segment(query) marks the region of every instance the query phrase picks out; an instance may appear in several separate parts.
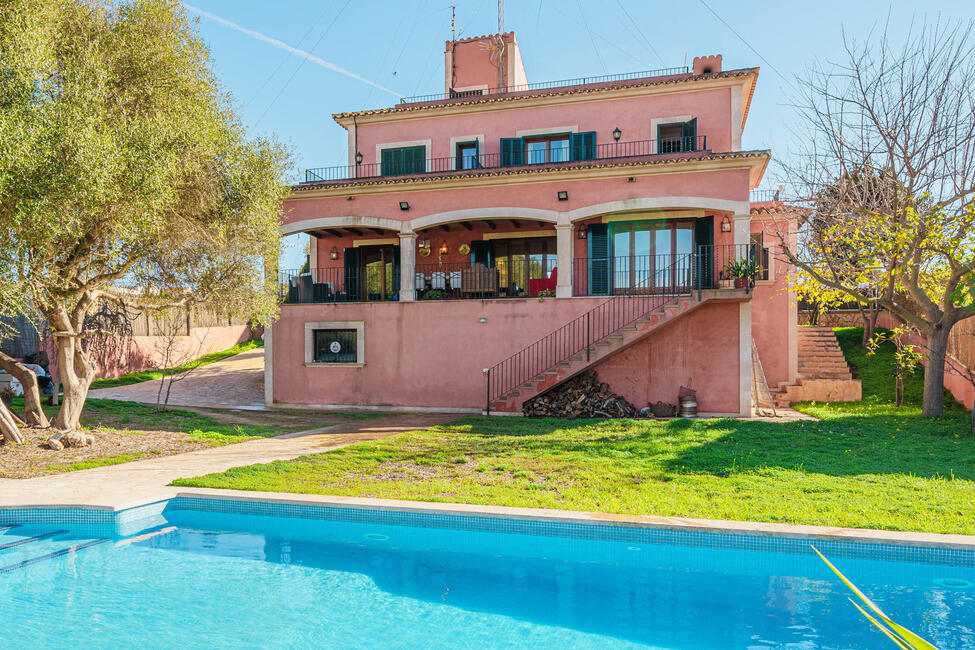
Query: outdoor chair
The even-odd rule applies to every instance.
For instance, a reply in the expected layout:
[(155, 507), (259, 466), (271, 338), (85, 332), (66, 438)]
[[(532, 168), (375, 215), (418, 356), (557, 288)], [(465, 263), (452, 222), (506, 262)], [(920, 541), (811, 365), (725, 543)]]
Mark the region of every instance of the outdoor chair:
[(437, 290), (442, 290), (446, 289), (446, 273), (442, 271), (437, 271), (432, 273), (431, 278), (431, 288)]
[(461, 289), (463, 294), (468, 295), (474, 294), (489, 295), (493, 295), (497, 294), (499, 282), (497, 269), (489, 268), (482, 264), (478, 263), (473, 265), (470, 269), (466, 269), (461, 272)]

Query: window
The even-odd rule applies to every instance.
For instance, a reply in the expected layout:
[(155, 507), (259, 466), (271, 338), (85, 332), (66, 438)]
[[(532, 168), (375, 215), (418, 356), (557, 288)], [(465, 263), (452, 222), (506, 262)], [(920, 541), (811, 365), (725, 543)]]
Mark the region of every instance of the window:
[(480, 167), (478, 153), (478, 142), (468, 142), (458, 143), (456, 151), (456, 169), (461, 170), (465, 170), (476, 169)]
[(750, 242), (752, 245), (752, 253), (753, 259), (758, 267), (758, 280), (769, 280), (770, 276), (770, 263), (769, 248), (764, 246), (764, 232), (750, 233)]
[(558, 265), (556, 237), (532, 238), (494, 241), (491, 247), (491, 253), (495, 267), (498, 269), (501, 293), (508, 296), (531, 295), (532, 281), (549, 279)]
[(357, 332), (353, 329), (342, 329), (340, 330), (314, 330), (314, 354), (313, 359), (315, 363), (355, 363), (357, 359)]
[(657, 153), (664, 154), (697, 151), (697, 139), (696, 118), (689, 121), (663, 124), (659, 124), (657, 128)]
[(524, 139), (525, 159), (526, 164), (538, 164), (556, 162), (564, 162), (570, 160), (570, 139), (568, 135), (558, 135)]
[(343, 321), (339, 322), (304, 322), (305, 351), (304, 360), (306, 365), (311, 366), (321, 365), (350, 366), (364, 366), (364, 321)]
[(610, 260), (611, 284), (617, 293), (644, 292), (690, 286), (692, 263), (694, 223), (687, 221), (642, 221), (638, 222), (618, 222), (611, 224), (613, 256)]
[(381, 156), (381, 174), (385, 176), (424, 173), (426, 169), (426, 146), (415, 146), (383, 149)]

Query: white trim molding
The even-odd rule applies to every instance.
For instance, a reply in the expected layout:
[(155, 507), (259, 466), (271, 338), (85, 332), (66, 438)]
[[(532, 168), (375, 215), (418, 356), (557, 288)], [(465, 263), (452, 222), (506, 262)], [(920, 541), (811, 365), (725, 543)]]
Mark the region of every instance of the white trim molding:
[[(322, 321), (318, 322), (304, 322), (304, 365), (318, 367), (338, 367), (361, 366), (365, 364), (364, 343), (364, 321)], [(315, 363), (314, 358), (314, 330), (329, 330), (332, 329), (356, 329), (356, 363)]]
[(551, 127), (520, 130), (516, 131), (516, 137), (530, 137), (537, 136), (556, 135), (564, 133), (579, 133), (579, 125), (573, 125), (571, 126)]
[(457, 168), (456, 153), (456, 148), (459, 143), (476, 141), (478, 146), (478, 155), (479, 163), (483, 165), (485, 150), (485, 134), (476, 134), (478, 135), (456, 136), (450, 137), (450, 143), (449, 156), (451, 160), (450, 168), (453, 170)]
[(475, 208), (455, 210), (437, 213), (414, 219), (408, 223), (414, 231), (438, 225), (470, 220), (501, 219), (515, 219), (541, 221), (556, 223), (560, 213), (556, 211), (533, 208), (507, 207), (491, 207), (489, 208)]
[(658, 126), (672, 124), (688, 122), (692, 120), (694, 116), (688, 115), (677, 116), (656, 118), (651, 118), (650, 123), (650, 140), (657, 140)]
[(752, 400), (752, 375), (753, 371), (752, 356), (752, 324), (751, 301), (744, 301), (739, 303), (739, 417), (751, 417), (753, 405)]
[(684, 209), (689, 208), (726, 212), (749, 217), (750, 205), (749, 201), (736, 201), (706, 197), (670, 196), (625, 199), (586, 206), (565, 213), (568, 217), (570, 223), (609, 213), (630, 211), (649, 210)]
[(432, 140), (428, 138), (429, 139), (408, 141), (380, 143), (375, 145), (375, 160), (377, 168), (381, 170), (381, 153), (383, 149), (388, 149), (406, 147), (425, 146), (425, 172), (429, 172), (429, 160), (433, 157), (432, 152)]
[(390, 230), (396, 232), (403, 232), (404, 225), (408, 226), (408, 222), (384, 217), (362, 216), (339, 216), (335, 217), (324, 217), (295, 221), (284, 224), (279, 227), (279, 235), (283, 236), (322, 229), (353, 227), (370, 227)]

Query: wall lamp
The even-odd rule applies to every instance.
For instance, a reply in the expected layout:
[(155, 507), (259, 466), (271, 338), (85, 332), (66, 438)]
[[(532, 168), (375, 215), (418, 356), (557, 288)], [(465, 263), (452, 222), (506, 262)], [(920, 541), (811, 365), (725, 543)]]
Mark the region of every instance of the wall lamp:
[(586, 227), (582, 227), (577, 231), (577, 235), (578, 239), (582, 240), (587, 239), (588, 234), (588, 230)]
[(568, 199), (568, 195), (567, 191), (558, 191), (557, 196), (558, 200), (561, 201), (565, 201)]
[(442, 241), (442, 243), (439, 249), (439, 254), (442, 255), (446, 255), (448, 252), (448, 247), (446, 241)]
[(732, 224), (730, 219), (726, 214), (721, 221), (721, 232), (732, 232)]
[(338, 250), (337, 247), (333, 246), (329, 252), (329, 256), (331, 260), (337, 260), (339, 256)]
[(404, 211), (409, 210), (410, 208), (408, 201), (400, 201), (399, 204), (400, 209)]
[(357, 165), (361, 164), (363, 160), (363, 155), (359, 152), (357, 151), (354, 157), (355, 161)]
[(620, 140), (622, 133), (620, 128), (616, 127), (612, 133), (614, 140), (618, 142)]

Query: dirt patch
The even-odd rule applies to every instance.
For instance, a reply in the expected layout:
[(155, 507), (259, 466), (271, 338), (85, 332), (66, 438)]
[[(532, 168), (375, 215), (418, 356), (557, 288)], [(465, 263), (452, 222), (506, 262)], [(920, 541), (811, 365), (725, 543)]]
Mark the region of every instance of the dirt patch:
[(328, 412), (271, 410), (266, 411), (235, 409), (221, 409), (180, 406), (174, 408), (206, 415), (220, 422), (230, 424), (244, 424), (274, 426), (290, 432), (308, 430), (363, 419), (369, 419), (382, 416), (387, 414), (345, 414)]
[(167, 431), (155, 431), (121, 432), (110, 429), (97, 428), (86, 431), (93, 434), (95, 442), (91, 447), (69, 448), (57, 451), (49, 449), (44, 446), (51, 434), (51, 430), (21, 429), (27, 443), (20, 445), (0, 445), (0, 478), (19, 479), (64, 472), (69, 465), (89, 461), (99, 461), (105, 459), (122, 458), (126, 462), (143, 458), (172, 455), (209, 447), (208, 443), (191, 440), (187, 434)]

